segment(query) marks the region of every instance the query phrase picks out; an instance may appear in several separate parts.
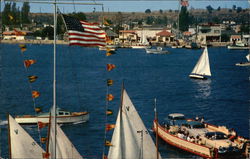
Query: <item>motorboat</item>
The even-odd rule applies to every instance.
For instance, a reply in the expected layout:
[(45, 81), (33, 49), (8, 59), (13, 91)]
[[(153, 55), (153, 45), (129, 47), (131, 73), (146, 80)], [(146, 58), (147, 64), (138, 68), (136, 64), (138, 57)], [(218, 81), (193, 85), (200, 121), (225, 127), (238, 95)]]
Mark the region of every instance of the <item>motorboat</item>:
[[(63, 124), (76, 123), (87, 122), (89, 119), (89, 113), (87, 112), (71, 112), (66, 110), (60, 109), (62, 108), (57, 108), (57, 112), (56, 110), (57, 116), (57, 123), (59, 124)], [(38, 113), (38, 115), (20, 115), (15, 117), (16, 122), (20, 124), (36, 124), (39, 122), (45, 123), (49, 123), (50, 113), (48, 112), (44, 112), (46, 113)]]
[(154, 122), (153, 129), (157, 134), (163, 140), (171, 145), (183, 150), (197, 155), (206, 158), (240, 158), (245, 157), (249, 155), (248, 149), (250, 148), (250, 144), (248, 139), (238, 136), (233, 129), (229, 129), (224, 126), (218, 126), (214, 125), (204, 122), (204, 119), (187, 119), (184, 114), (176, 113), (172, 113), (174, 114), (169, 114), (167, 119), (160, 124), (155, 118)]
[(151, 49), (147, 48), (145, 49), (147, 54), (165, 54), (170, 53), (166, 50), (162, 50), (164, 49), (161, 47), (157, 47), (156, 49), (152, 48)]
[(237, 42), (237, 43), (230, 45), (227, 46), (228, 49), (241, 50), (245, 50), (250, 48), (248, 45), (242, 42)]

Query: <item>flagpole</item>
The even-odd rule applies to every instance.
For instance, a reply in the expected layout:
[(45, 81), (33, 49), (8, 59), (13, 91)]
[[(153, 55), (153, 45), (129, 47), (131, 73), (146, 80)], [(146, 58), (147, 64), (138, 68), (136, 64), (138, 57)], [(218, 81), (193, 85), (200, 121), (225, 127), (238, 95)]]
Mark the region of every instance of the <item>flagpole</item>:
[(54, 135), (54, 139), (53, 144), (54, 142), (53, 149), (54, 149), (53, 158), (56, 159), (56, 138), (57, 130), (57, 126), (56, 122), (57, 124), (56, 111), (57, 113), (56, 106), (56, 41), (57, 43), (56, 39), (57, 23), (57, 4), (56, 0), (54, 0), (54, 75), (53, 80), (54, 78), (53, 83), (53, 107), (54, 113), (53, 111), (54, 115), (53, 113), (54, 119), (54, 123), (51, 124), (54, 124), (54, 131), (55, 131)]

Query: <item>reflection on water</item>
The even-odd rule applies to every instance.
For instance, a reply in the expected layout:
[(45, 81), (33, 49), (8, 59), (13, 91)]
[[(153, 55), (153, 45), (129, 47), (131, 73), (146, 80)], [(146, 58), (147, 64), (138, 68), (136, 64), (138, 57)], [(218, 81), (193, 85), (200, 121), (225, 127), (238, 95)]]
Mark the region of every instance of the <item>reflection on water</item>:
[(196, 80), (192, 81), (197, 84), (196, 85), (195, 87), (197, 91), (198, 92), (194, 94), (195, 98), (203, 99), (207, 99), (210, 96), (211, 92), (211, 79), (206, 79), (208, 80)]

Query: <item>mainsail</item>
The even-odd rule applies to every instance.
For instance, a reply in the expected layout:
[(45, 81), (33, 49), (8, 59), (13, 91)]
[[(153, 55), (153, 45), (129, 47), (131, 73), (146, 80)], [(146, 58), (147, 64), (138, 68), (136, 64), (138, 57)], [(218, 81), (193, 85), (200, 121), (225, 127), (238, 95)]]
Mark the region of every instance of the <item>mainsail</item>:
[(44, 151), (30, 135), (15, 121), (11, 115), (9, 115), (8, 119), (9, 127), (9, 131), (10, 149), (10, 158), (28, 158), (39, 159), (43, 159), (43, 155)]
[[(49, 146), (48, 150), (50, 155), (49, 155), (51, 159), (52, 159), (55, 153), (56, 158), (61, 159), (82, 159), (81, 155), (79, 153), (71, 142), (62, 130), (58, 124), (55, 125), (53, 124), (55, 119), (52, 115), (50, 123), (49, 142)], [(52, 108), (51, 114), (53, 114), (54, 108)], [(53, 138), (56, 137), (56, 140)], [(56, 143), (54, 143), (54, 141), (56, 141)], [(56, 126), (56, 130), (55, 128)], [(56, 132), (56, 136), (55, 134)], [(56, 147), (55, 145), (56, 144)]]
[(246, 57), (249, 62), (250, 62), (250, 52)]
[(194, 68), (191, 73), (192, 74), (196, 74), (200, 75), (211, 76), (210, 66), (209, 62), (208, 53), (207, 47), (206, 46), (202, 54)]
[[(123, 90), (122, 97), (122, 104), (117, 117), (115, 128), (113, 134), (111, 143), (112, 145), (109, 150), (108, 157), (108, 159), (133, 159), (131, 158), (138, 159), (153, 159), (157, 158), (156, 147), (148, 131), (144, 125), (142, 120), (141, 119), (129, 97), (126, 91), (127, 90)], [(161, 159), (161, 157), (159, 154), (159, 159)]]

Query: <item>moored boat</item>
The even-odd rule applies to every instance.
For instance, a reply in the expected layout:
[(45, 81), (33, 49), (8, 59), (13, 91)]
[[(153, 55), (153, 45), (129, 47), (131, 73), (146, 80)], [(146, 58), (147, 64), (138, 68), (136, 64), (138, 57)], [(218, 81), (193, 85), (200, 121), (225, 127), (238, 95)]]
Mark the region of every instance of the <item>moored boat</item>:
[(250, 66), (250, 53), (245, 57), (247, 58), (247, 62), (243, 62), (237, 63), (234, 65), (239, 66)]
[(156, 49), (152, 48), (152, 49), (147, 48), (145, 49), (147, 54), (165, 54), (170, 53), (166, 50), (162, 50), (164, 49), (161, 47), (157, 47)]
[(156, 132), (159, 137), (169, 144), (178, 148), (197, 155), (206, 158), (240, 158), (245, 157), (249, 155), (248, 149), (250, 148), (249, 140), (242, 137), (238, 136), (234, 130), (230, 130), (223, 126), (217, 126), (210, 124), (204, 122), (204, 120), (198, 120), (198, 121), (191, 119), (186, 119), (183, 114), (173, 113), (175, 114), (169, 114), (167, 122), (161, 124), (156, 120), (154, 120), (153, 130)]
[(250, 48), (247, 44), (245, 44), (242, 42), (238, 42), (232, 45), (227, 46), (228, 49), (241, 50), (245, 50)]
[[(89, 119), (89, 113), (87, 112), (72, 112), (68, 111), (58, 108), (57, 109), (57, 123), (59, 124), (63, 124), (76, 123), (87, 122)], [(48, 113), (40, 113), (37, 115), (28, 115), (16, 116), (15, 119), (17, 123), (22, 124), (37, 124), (37, 122), (48, 123), (49, 123), (49, 121), (50, 113), (46, 112)]]
[(131, 45), (131, 48), (136, 49), (146, 49), (151, 47), (148, 45), (143, 45), (137, 44), (139, 45)]

